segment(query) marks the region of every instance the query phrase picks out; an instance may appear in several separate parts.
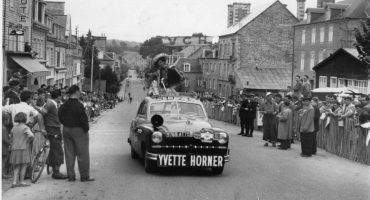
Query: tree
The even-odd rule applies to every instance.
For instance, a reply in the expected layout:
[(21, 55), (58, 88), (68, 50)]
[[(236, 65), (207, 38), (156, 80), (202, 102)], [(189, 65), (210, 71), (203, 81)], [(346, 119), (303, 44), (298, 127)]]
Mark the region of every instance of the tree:
[(356, 43), (354, 44), (357, 49), (357, 50), (360, 55), (359, 57), (362, 62), (366, 63), (367, 67), (367, 73), (370, 74), (370, 19), (366, 19), (368, 20), (362, 22), (360, 28), (355, 28), (355, 33)]
[(206, 36), (201, 32), (199, 33), (193, 33), (192, 36), (195, 37), (201, 37)]
[(101, 72), (101, 78), (102, 80), (106, 80), (106, 92), (111, 93), (118, 93), (120, 89), (120, 84), (118, 79), (117, 74), (116, 74), (112, 71), (112, 67), (110, 66), (106, 66)]
[[(82, 36), (79, 41), (80, 46), (83, 48), (83, 57), (86, 63), (85, 64), (84, 76), (90, 79), (91, 77), (91, 71), (92, 45), (94, 44), (95, 40), (92, 35), (91, 31), (89, 30), (86, 36), (87, 37)], [(98, 52), (97, 48), (94, 47), (94, 56), (93, 61), (94, 59), (93, 74), (93, 78), (95, 79), (99, 78), (99, 72), (100, 68), (99, 67)]]
[(171, 49), (170, 48), (165, 46), (162, 41), (162, 37), (158, 36), (154, 37), (153, 37), (145, 41), (140, 48), (139, 52), (143, 58), (147, 58), (148, 57), (152, 58), (156, 55), (160, 53), (165, 53), (169, 54), (171, 53)]

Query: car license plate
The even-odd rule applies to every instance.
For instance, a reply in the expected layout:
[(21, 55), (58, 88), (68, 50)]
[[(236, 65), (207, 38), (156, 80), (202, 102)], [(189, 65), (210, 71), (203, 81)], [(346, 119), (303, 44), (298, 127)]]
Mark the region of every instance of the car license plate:
[(160, 167), (223, 167), (224, 163), (224, 157), (220, 155), (181, 155), (163, 154), (159, 154), (157, 158), (157, 165)]

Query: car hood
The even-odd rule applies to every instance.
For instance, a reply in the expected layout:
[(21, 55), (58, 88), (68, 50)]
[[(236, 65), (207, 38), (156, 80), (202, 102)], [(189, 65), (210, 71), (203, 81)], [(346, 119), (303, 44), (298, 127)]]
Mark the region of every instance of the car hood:
[(166, 121), (162, 126), (162, 127), (165, 131), (165, 133), (184, 132), (188, 132), (192, 133), (199, 132), (202, 128), (208, 129), (212, 128), (208, 121), (202, 120), (196, 119), (198, 120), (188, 120), (170, 121)]

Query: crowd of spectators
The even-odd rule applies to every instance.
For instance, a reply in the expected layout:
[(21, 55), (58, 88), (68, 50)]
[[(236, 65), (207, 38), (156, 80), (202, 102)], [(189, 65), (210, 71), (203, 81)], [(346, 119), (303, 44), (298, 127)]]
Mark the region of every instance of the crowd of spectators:
[(307, 80), (302, 81), (297, 76), (297, 82), (298, 86), (296, 86), (284, 94), (274, 93), (268, 93), (260, 96), (249, 93), (246, 90), (237, 95), (226, 98), (218, 97), (215, 95), (208, 95), (200, 99), (207, 108), (216, 108), (216, 110), (223, 112), (232, 109), (232, 122), (236, 124), (238, 116), (242, 131), (239, 135), (248, 136), (248, 133), (243, 133), (244, 128), (243, 124), (247, 124), (246, 119), (241, 116), (241, 109), (245, 109), (243, 102), (247, 100), (255, 103), (256, 107), (256, 117), (252, 120), (257, 119), (257, 125), (261, 126), (264, 134), (265, 146), (271, 145), (285, 150), (290, 148), (290, 145), (298, 136), (302, 144), (302, 156), (307, 157), (314, 155), (316, 152), (316, 134), (322, 124), (327, 127), (334, 122), (345, 129), (345, 133), (351, 136), (354, 135), (354, 129), (360, 125), (370, 121), (370, 100), (369, 95), (351, 94), (341, 97), (331, 94), (326, 95), (325, 99), (320, 99), (317, 97), (312, 97), (311, 90), (302, 92), (299, 88), (311, 88)]
[[(45, 134), (46, 133), (42, 133), (43, 128), (38, 123), (44, 120), (36, 119), (43, 115), (36, 112), (37, 111), (42, 110), (48, 99), (55, 99), (51, 96), (56, 92), (62, 95), (60, 99), (59, 97), (56, 103), (58, 108), (59, 107), (64, 104), (69, 98), (69, 87), (67, 86), (61, 88), (56, 85), (43, 85), (34, 92), (29, 91), (21, 86), (21, 81), (16, 74), (9, 80), (8, 85), (3, 87), (2, 106), (3, 106), (2, 131), (2, 160), (3, 178), (9, 178), (10, 171), (12, 168), (9, 162), (12, 137), (10, 131), (14, 125), (14, 117), (3, 111), (3, 110), (13, 104), (21, 104), (28, 108), (34, 108), (32, 113), (27, 116), (27, 126), (32, 127), (32, 131), (34, 135), (31, 153), (34, 156), (42, 146)], [(81, 92), (79, 100), (83, 105), (89, 121), (93, 120), (100, 115), (103, 110), (114, 108), (117, 103), (124, 100), (115, 94), (107, 94), (100, 95), (94, 92)], [(34, 118), (36, 122), (33, 122)], [(26, 113), (25, 111), (21, 111)]]

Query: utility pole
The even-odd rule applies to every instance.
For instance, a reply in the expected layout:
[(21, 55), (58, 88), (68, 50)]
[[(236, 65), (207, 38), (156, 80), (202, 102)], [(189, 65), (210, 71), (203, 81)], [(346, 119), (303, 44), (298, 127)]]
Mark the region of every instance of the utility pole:
[(93, 92), (93, 71), (94, 57), (94, 45), (92, 45), (92, 51), (91, 66), (91, 78), (90, 76), (91, 80), (90, 91)]

